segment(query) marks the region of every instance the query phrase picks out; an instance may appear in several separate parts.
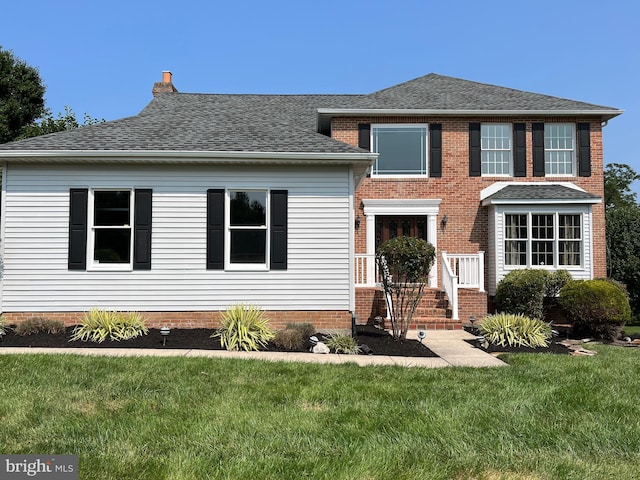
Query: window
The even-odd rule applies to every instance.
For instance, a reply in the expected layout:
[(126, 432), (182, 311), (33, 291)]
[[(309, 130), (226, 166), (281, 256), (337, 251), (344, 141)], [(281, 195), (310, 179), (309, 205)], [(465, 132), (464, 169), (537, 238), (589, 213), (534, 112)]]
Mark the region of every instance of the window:
[(528, 213), (520, 214), (505, 214), (504, 221), (504, 234), (505, 266), (541, 267), (545, 266), (559, 268), (575, 266), (579, 267), (582, 263), (582, 216), (578, 214), (568, 214), (552, 213), (548, 214)]
[(229, 236), (229, 264), (266, 264), (267, 256), (267, 191), (229, 191), (229, 220), (228, 224)]
[(545, 175), (575, 175), (575, 126), (572, 124), (562, 124), (546, 123), (544, 126), (544, 145)]
[(92, 195), (93, 203), (90, 225), (91, 225), (90, 260), (92, 265), (98, 267), (102, 265), (119, 265), (130, 266), (132, 257), (132, 236), (133, 215), (131, 190), (94, 190)]
[(69, 194), (69, 223), (68, 266), (69, 270), (87, 270), (87, 262), (92, 269), (113, 270), (151, 270), (152, 220), (152, 203), (153, 193), (151, 189), (98, 189), (90, 191), (86, 188), (71, 188)]
[(511, 125), (505, 124), (481, 124), (481, 153), (482, 175), (511, 175), (512, 154)]
[(207, 245), (206, 268), (210, 270), (234, 269), (239, 270), (255, 269), (284, 270), (288, 269), (288, 190), (239, 190), (209, 189), (207, 193)]
[(427, 125), (412, 124), (410, 125), (375, 125), (371, 126), (372, 144), (372, 151), (380, 154), (373, 168), (373, 175), (427, 175)]

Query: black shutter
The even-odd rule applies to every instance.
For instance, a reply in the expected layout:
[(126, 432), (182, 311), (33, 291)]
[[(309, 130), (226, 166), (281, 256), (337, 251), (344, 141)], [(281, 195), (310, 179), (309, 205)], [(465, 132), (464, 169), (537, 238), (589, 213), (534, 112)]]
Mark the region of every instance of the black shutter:
[(544, 136), (544, 123), (532, 123), (532, 144), (533, 166), (533, 176), (545, 176), (545, 159)]
[(442, 124), (430, 124), (429, 127), (430, 136), (429, 167), (429, 177), (439, 178), (442, 177)]
[(206, 269), (220, 270), (224, 269), (224, 221), (225, 189), (211, 189), (207, 191), (207, 248)]
[(577, 138), (578, 142), (578, 152), (579, 176), (583, 176), (587, 177), (591, 176), (590, 142), (590, 123), (577, 123), (577, 129), (578, 133)]
[(69, 231), (68, 270), (86, 270), (87, 234), (87, 221), (88, 189), (70, 189)]
[(288, 223), (287, 219), (288, 215), (288, 191), (284, 190), (273, 190), (270, 195), (271, 201), (270, 250), (270, 270), (287, 270), (287, 261)]
[(134, 214), (134, 243), (133, 270), (151, 270), (151, 250), (152, 228), (152, 189), (135, 189)]
[(481, 176), (481, 123), (469, 123), (469, 176)]
[(371, 125), (367, 123), (359, 123), (358, 126), (358, 146), (363, 149), (370, 151), (371, 149)]
[(527, 173), (526, 164), (526, 123), (514, 123), (514, 177), (526, 177)]

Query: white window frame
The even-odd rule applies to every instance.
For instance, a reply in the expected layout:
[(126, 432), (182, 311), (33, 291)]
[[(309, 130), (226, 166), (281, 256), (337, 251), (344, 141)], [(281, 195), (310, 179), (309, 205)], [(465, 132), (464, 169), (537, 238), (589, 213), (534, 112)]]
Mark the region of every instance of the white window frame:
[[(502, 218), (503, 229), (502, 236), (503, 263), (505, 271), (528, 268), (536, 268), (554, 270), (562, 269), (571, 270), (584, 270), (585, 266), (585, 213), (577, 211), (531, 211), (527, 212), (517, 211), (503, 211)], [(506, 234), (507, 216), (512, 215), (526, 215), (527, 219), (526, 260), (526, 265), (507, 264), (507, 259), (506, 242), (514, 239), (507, 238)], [(546, 239), (533, 239), (533, 224), (532, 220), (534, 215), (553, 216), (553, 265), (537, 265), (532, 263), (533, 255), (533, 241), (539, 241), (546, 242)], [(560, 216), (579, 216), (580, 220), (580, 240), (559, 238), (559, 222)], [(580, 246), (580, 263), (577, 265), (560, 265), (560, 261), (559, 244), (566, 241), (579, 242)]]
[[(481, 123), (481, 175), (488, 177), (511, 177), (513, 170), (513, 125), (508, 123)], [(491, 138), (496, 139), (505, 137), (485, 137), (485, 127), (493, 127), (506, 127), (509, 133), (508, 140), (509, 145), (508, 148), (485, 148), (485, 140)], [(490, 163), (485, 161), (485, 153), (490, 153), (492, 152), (508, 152), (509, 157), (507, 173), (484, 173), (485, 165), (496, 165), (496, 163)]]
[[(572, 123), (544, 123), (544, 152), (545, 176), (550, 177), (575, 177), (577, 169), (576, 136), (576, 126)], [(548, 139), (548, 130), (559, 126), (568, 127), (571, 133), (572, 147), (570, 148), (562, 147), (547, 147)], [(553, 163), (548, 160), (550, 156), (555, 153), (563, 153), (571, 155), (571, 173), (558, 173), (550, 172), (550, 167), (559, 165), (558, 161)], [(566, 161), (562, 164), (567, 165)], [(552, 137), (556, 139), (560, 137)]]
[[(225, 189), (225, 270), (238, 271), (268, 271), (270, 263), (270, 226), (271, 204), (270, 206), (271, 197), (269, 189), (249, 188), (234, 188)], [(231, 220), (230, 216), (231, 210), (231, 196), (232, 192), (259, 192), (265, 194), (265, 225), (259, 226), (231, 226)], [(265, 263), (231, 263), (231, 234), (232, 230), (254, 230), (265, 231)]]
[[(93, 188), (89, 190), (88, 201), (88, 209), (87, 216), (89, 237), (87, 241), (87, 270), (106, 271), (133, 271), (134, 243), (134, 230), (133, 226), (135, 206), (135, 197), (133, 188)], [(128, 229), (130, 232), (129, 259), (129, 263), (100, 263), (94, 260), (95, 240), (95, 231), (103, 228), (118, 229)], [(128, 192), (130, 197), (129, 206), (129, 224), (121, 226), (95, 226), (95, 192), (118, 191)]]
[(424, 141), (424, 156), (421, 161), (420, 173), (378, 173), (378, 159), (371, 168), (372, 177), (396, 179), (401, 178), (424, 178), (429, 176), (429, 133), (428, 124), (422, 123), (398, 123), (396, 124), (388, 123), (382, 124), (372, 124), (370, 141), (372, 152), (377, 153), (375, 148), (376, 142), (376, 130), (381, 130), (395, 128), (404, 128), (417, 130), (424, 129), (423, 143)]

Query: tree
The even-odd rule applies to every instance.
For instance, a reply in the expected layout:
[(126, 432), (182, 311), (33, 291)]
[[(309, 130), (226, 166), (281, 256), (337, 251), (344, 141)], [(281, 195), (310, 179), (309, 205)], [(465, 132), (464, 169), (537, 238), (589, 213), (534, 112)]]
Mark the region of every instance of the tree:
[(24, 126), (30, 124), (44, 113), (44, 97), (45, 89), (37, 69), (16, 57), (11, 51), (5, 50), (0, 46), (0, 143), (5, 143), (16, 139)]
[(83, 126), (92, 125), (106, 120), (93, 118), (85, 112), (83, 124), (79, 124), (75, 114), (69, 106), (65, 106), (65, 114), (59, 113), (57, 118), (54, 118), (50, 109), (46, 108), (41, 118), (23, 127), (17, 139), (24, 139), (52, 133), (74, 129)]
[(624, 164), (613, 163), (606, 165), (604, 173), (604, 196), (605, 208), (608, 210), (615, 207), (619, 208), (622, 207), (637, 206), (637, 202), (636, 193), (631, 191), (631, 184), (635, 181), (640, 179), (640, 175), (636, 172), (628, 165)]
[(391, 239), (383, 243), (378, 249), (376, 256), (379, 268), (382, 274), (383, 288), (392, 323), (393, 338), (397, 341), (406, 339), (407, 332), (412, 319), (422, 297), (429, 278), (429, 274), (435, 260), (435, 248), (423, 239), (403, 236)]

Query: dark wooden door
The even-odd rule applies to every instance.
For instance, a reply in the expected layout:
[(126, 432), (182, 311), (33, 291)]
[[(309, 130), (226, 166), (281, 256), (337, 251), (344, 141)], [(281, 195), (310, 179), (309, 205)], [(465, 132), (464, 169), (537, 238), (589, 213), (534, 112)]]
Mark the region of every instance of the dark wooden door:
[(400, 236), (408, 236), (415, 237), (427, 240), (427, 220), (426, 216), (376, 216), (375, 243), (376, 249), (383, 243), (388, 240)]

